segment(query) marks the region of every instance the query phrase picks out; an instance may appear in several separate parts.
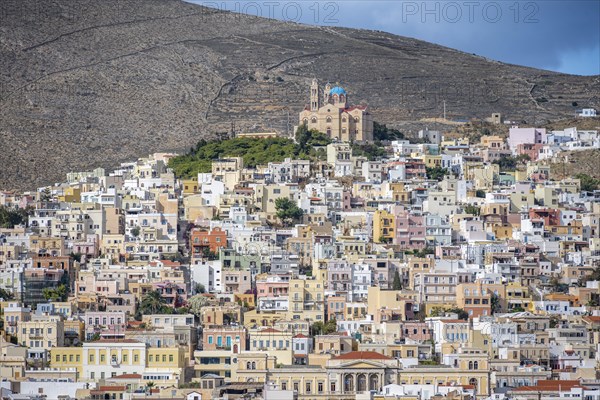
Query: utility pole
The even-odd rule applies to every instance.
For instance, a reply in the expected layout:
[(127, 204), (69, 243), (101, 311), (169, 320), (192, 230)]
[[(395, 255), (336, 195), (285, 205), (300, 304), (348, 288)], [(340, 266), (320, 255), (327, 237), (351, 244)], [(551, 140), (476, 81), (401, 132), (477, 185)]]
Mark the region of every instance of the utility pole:
[(286, 107), (287, 113), (287, 118), (286, 131), (286, 135), (289, 139), (290, 135), (289, 131), (290, 123), (290, 118), (289, 107)]
[(443, 100), (443, 119), (446, 120), (446, 102), (447, 101)]

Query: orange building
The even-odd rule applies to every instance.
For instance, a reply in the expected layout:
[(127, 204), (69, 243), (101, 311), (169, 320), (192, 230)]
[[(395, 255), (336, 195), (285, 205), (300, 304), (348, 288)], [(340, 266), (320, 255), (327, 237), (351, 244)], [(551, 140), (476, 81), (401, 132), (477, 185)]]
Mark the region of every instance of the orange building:
[(464, 309), (469, 314), (469, 318), (471, 318), (491, 315), (491, 294), (480, 280), (476, 282), (458, 284), (456, 290), (456, 302), (458, 307)]
[(192, 230), (190, 236), (190, 247), (193, 257), (202, 257), (206, 250), (216, 253), (218, 252), (220, 248), (227, 246), (227, 232), (218, 227), (216, 227), (209, 231), (201, 228)]

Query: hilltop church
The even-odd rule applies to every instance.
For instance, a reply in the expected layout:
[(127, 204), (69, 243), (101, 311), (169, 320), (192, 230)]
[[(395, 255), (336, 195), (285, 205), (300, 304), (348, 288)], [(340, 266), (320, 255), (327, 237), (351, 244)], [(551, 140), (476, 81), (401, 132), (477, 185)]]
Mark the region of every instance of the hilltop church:
[(336, 86), (332, 88), (328, 82), (325, 86), (322, 97), (318, 83), (316, 79), (313, 79), (310, 89), (310, 104), (300, 113), (299, 124), (307, 124), (309, 129), (315, 129), (326, 134), (332, 139), (344, 142), (356, 141), (359, 142), (373, 141), (373, 122), (371, 114), (367, 110), (367, 106), (349, 106), (348, 97), (346, 92), (342, 87)]

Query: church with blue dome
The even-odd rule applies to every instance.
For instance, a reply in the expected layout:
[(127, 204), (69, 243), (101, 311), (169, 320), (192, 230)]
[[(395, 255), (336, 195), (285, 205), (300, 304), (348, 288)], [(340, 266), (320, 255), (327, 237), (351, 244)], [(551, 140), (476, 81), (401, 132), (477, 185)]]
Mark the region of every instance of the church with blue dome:
[(366, 105), (350, 105), (347, 92), (342, 86), (333, 86), (328, 82), (321, 91), (317, 79), (314, 79), (310, 87), (310, 103), (300, 114), (299, 123), (307, 125), (309, 129), (315, 129), (326, 134), (331, 138), (343, 142), (349, 142), (353, 141), (362, 142), (368, 142), (373, 140), (373, 122), (371, 114), (368, 111)]

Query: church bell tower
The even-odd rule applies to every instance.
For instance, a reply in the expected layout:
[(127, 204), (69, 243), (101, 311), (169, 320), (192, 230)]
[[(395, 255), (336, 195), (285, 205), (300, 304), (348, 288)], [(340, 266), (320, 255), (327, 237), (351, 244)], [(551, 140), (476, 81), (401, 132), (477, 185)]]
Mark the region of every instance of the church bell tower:
[(319, 88), (318, 83), (316, 79), (313, 79), (310, 90), (310, 110), (313, 111), (317, 111), (319, 107), (320, 104), (319, 99)]

